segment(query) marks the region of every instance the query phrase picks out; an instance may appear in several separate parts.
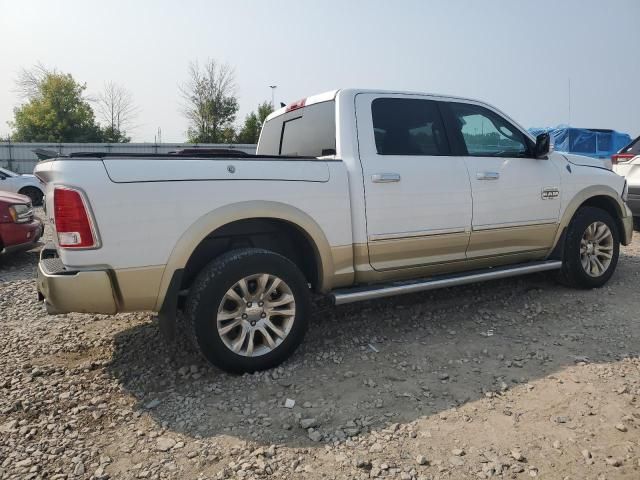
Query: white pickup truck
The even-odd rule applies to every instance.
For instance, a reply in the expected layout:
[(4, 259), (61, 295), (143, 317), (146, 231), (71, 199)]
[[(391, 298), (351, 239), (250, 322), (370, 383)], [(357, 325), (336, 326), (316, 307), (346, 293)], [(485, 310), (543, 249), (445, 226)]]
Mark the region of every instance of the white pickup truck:
[(55, 231), (55, 243), (42, 250), (37, 287), (50, 313), (77, 312), (114, 313), (145, 310), (158, 312), (162, 330), (171, 333), (179, 310), (185, 314), (188, 332), (208, 361), (228, 371), (247, 372), (273, 367), (287, 358), (302, 341), (311, 311), (310, 292), (328, 295), (338, 304), (555, 269), (563, 282), (583, 289), (603, 286), (615, 271), (620, 245), (631, 242), (633, 218), (626, 204), (626, 181), (593, 159), (552, 152), (545, 133), (536, 138), (499, 110), (480, 101), (417, 93), (345, 89), (306, 98), (272, 113), (265, 122), (255, 156), (230, 152), (182, 152), (164, 155), (75, 154), (38, 163), (34, 173), (46, 186), (47, 211)]

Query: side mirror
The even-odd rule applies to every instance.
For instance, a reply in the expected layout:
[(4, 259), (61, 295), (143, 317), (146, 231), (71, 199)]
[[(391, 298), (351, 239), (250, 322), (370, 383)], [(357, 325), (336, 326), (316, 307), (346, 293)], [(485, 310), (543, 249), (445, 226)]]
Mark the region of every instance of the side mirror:
[(551, 142), (551, 138), (549, 133), (540, 133), (536, 138), (536, 143), (534, 149), (534, 154), (535, 158), (543, 158), (547, 155), (552, 151)]

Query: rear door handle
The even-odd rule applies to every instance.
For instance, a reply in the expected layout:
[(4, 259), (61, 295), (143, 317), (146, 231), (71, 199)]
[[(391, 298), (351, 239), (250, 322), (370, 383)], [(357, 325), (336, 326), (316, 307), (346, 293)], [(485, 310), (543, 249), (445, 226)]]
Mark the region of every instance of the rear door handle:
[(498, 172), (477, 172), (476, 176), (477, 180), (495, 180), (499, 179), (500, 175)]
[(380, 173), (372, 175), (372, 181), (375, 183), (386, 183), (399, 182), (401, 178), (400, 174), (394, 173)]

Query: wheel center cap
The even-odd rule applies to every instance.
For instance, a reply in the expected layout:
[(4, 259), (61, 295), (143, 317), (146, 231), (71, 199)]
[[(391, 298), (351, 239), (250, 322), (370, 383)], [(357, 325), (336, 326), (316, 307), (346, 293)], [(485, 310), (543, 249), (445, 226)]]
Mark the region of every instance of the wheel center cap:
[(259, 319), (260, 319), (264, 309), (258, 306), (253, 306), (251, 307), (246, 308), (245, 312), (247, 316), (247, 319), (253, 327), (255, 325)]
[(595, 248), (594, 244), (590, 242), (589, 242), (587, 246), (587, 253), (592, 254), (594, 252)]

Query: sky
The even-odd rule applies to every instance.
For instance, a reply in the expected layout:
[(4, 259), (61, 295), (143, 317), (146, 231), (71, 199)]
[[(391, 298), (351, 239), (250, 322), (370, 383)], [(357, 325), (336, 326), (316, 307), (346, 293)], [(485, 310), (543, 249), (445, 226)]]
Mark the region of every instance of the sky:
[(159, 127), (164, 142), (184, 142), (188, 125), (181, 112), (179, 85), (186, 81), (189, 62), (214, 59), (234, 67), (239, 102), (238, 125), (260, 102), (271, 99), (270, 85), (277, 85), (275, 101), (288, 103), (313, 94), (338, 88), (377, 88), (447, 94), (481, 99), (497, 106), (526, 127), (570, 124), (578, 127), (615, 129), (635, 136), (640, 134), (640, 0), (480, 0), (210, 0), (206, 1), (184, 0), (0, 0), (0, 136), (8, 135), (14, 107), (20, 103), (13, 84), (20, 69), (40, 62), (87, 83), (87, 94), (97, 94), (108, 80), (128, 88), (139, 110), (135, 129), (130, 132), (133, 141), (153, 141)]

